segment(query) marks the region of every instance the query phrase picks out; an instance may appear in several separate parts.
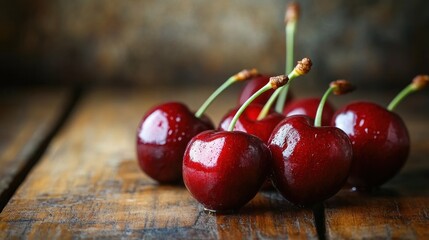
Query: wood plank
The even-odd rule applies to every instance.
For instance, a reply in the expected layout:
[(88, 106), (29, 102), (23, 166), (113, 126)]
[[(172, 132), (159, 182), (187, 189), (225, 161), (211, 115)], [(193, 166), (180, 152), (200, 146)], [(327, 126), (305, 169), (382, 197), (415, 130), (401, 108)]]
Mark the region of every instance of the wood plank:
[(20, 180), (18, 178), (24, 177), (25, 173), (33, 162), (37, 160), (35, 154), (40, 149), (51, 133), (64, 112), (65, 105), (69, 101), (71, 96), (70, 92), (65, 89), (40, 88), (34, 89), (26, 88), (28, 89), (4, 89), (0, 90), (0, 186), (0, 210), (1, 210), (15, 189)]
[(405, 115), (405, 120), (409, 128), (412, 143), (410, 156), (405, 166), (398, 175), (375, 192), (366, 194), (362, 193), (343, 191), (325, 203), (326, 232), (327, 238), (338, 239), (364, 239), (368, 238), (375, 239), (429, 239), (429, 158), (429, 129), (427, 124), (428, 114), (424, 111), (420, 111), (413, 116)]
[[(143, 174), (138, 167), (135, 154), (135, 135), (137, 125), (143, 113), (154, 104), (169, 100), (180, 100), (186, 102), (195, 110), (208, 95), (211, 89), (140, 90), (126, 91), (115, 91), (106, 89), (93, 91), (85, 97), (63, 131), (56, 137), (40, 163), (32, 172), (0, 215), (0, 239), (17, 237), (40, 238), (142, 238), (168, 238), (191, 239), (237, 238), (241, 239), (254, 238), (276, 239), (281, 238), (317, 238), (312, 210), (293, 207), (276, 192), (266, 192), (258, 194), (254, 200), (237, 214), (227, 215), (214, 215), (204, 212), (202, 207), (189, 194), (183, 186), (160, 186)], [(208, 113), (217, 123), (226, 110), (236, 103), (235, 95), (230, 93), (215, 103)]]

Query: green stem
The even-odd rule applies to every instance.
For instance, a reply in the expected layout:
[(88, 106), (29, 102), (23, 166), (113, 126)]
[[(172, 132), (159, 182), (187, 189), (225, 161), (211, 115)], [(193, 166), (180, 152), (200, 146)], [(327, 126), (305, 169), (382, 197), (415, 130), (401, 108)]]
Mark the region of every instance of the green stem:
[(235, 76), (232, 76), (226, 81), (217, 89), (213, 92), (201, 106), (195, 114), (196, 117), (199, 118), (203, 115), (206, 110), (218, 95), (222, 92), (232, 84), (236, 81), (236, 80)]
[(270, 111), (271, 107), (277, 98), (283, 88), (287, 86), (286, 85), (279, 88), (271, 95), (269, 99), (265, 104), (258, 116), (257, 119), (257, 120), (261, 120), (267, 116), (269, 111)]
[(246, 101), (239, 109), (234, 116), (228, 128), (228, 131), (233, 131), (237, 121), (244, 111), (248, 106), (251, 102), (263, 93), (271, 89), (272, 89), (271, 83), (267, 83), (265, 86), (260, 89), (255, 93), (248, 99)]
[(320, 101), (316, 114), (314, 124), (315, 127), (319, 127), (322, 125), (322, 121), (323, 109), (327, 100), (328, 96), (334, 91), (335, 87), (330, 87), (324, 94)]
[(285, 85), (287, 86), (283, 86), (279, 92), (278, 97), (278, 101), (276, 103), (275, 110), (280, 113), (283, 112), (284, 106), (287, 98), (289, 87), (289, 85)]
[(286, 36), (287, 40), (286, 43), (287, 48), (287, 52), (286, 69), (285, 67), (286, 73), (292, 71), (293, 69), (293, 65), (294, 59), (293, 61), (294, 51), (294, 42), (296, 26), (296, 21), (295, 21), (288, 23), (286, 26)]
[[(285, 74), (292, 71), (293, 70), (294, 46), (294, 38), (296, 27), (296, 21), (292, 21), (287, 23), (285, 28), (286, 38), (285, 36), (286, 44), (286, 53)], [(288, 84), (287, 86), (283, 87), (281, 92), (279, 96), (278, 95), (278, 100), (276, 104), (276, 111), (281, 113), (283, 110), (285, 102), (287, 98), (287, 95), (289, 88)]]
[[(289, 85), (293, 80), (294, 79), (299, 76), (295, 71), (292, 71), (288, 76), (289, 80), (287, 84), (277, 89), (270, 97), (259, 114), (257, 118), (257, 120), (260, 120), (266, 117), (273, 104), (283, 89), (289, 86)], [(283, 112), (283, 108), (282, 110), (278, 113), (282, 113)]]
[(416, 89), (412, 84), (410, 84), (402, 90), (390, 103), (387, 108), (387, 110), (392, 111), (393, 111), (402, 100), (411, 93), (417, 90)]

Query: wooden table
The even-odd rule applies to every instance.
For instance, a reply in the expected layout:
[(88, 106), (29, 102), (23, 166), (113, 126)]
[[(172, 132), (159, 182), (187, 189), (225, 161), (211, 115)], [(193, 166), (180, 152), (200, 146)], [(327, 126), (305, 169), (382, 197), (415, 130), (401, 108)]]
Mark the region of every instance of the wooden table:
[[(429, 239), (429, 121), (428, 98), (421, 95), (409, 98), (413, 108), (402, 107), (398, 110), (403, 116), (409, 128), (412, 141), (411, 154), (402, 172), (376, 192), (364, 194), (344, 190), (322, 204), (311, 208), (299, 208), (290, 204), (274, 191), (261, 192), (238, 213), (230, 215), (215, 215), (204, 212), (202, 206), (191, 197), (183, 186), (161, 186), (143, 174), (138, 167), (135, 154), (135, 141), (136, 127), (144, 112), (153, 105), (169, 100), (185, 101), (191, 108), (196, 109), (209, 94), (212, 88), (187, 89), (89, 89), (82, 92), (63, 88), (2, 89), (0, 99), (0, 211), (0, 239), (22, 238), (39, 239), (103, 238), (194, 239), (265, 239), (306, 238), (351, 239), (374, 238)], [(218, 100), (208, 112), (217, 123), (225, 111), (236, 103), (233, 89)], [(359, 97), (355, 95), (343, 98), (344, 101)], [(382, 96), (380, 101), (385, 101), (392, 96)]]

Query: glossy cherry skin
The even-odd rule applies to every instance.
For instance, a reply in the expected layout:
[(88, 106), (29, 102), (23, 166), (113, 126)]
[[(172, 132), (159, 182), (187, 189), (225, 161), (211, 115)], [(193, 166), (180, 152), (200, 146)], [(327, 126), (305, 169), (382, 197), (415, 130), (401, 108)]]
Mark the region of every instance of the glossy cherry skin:
[(270, 153), (267, 147), (259, 138), (243, 132), (235, 131), (205, 131), (194, 137), (190, 142), (185, 152), (183, 162), (183, 178), (185, 185), (193, 197), (204, 206), (207, 210), (216, 211), (232, 211), (237, 210), (243, 206), (255, 196), (266, 178), (270, 167)]
[(312, 121), (308, 116), (298, 115), (285, 118), (274, 130), (269, 140), (269, 147), (272, 153), (273, 165), (273, 181), (274, 185), (285, 198), (291, 202), (298, 205), (309, 205), (324, 201), (339, 191), (348, 177), (352, 161), (352, 148), (351, 143), (346, 134), (340, 129), (333, 127), (314, 127)]
[(184, 104), (176, 102), (170, 102), (155, 107), (148, 111), (139, 124), (137, 135), (137, 156), (139, 165), (143, 172), (155, 180), (161, 183), (169, 183), (180, 182), (182, 179), (182, 161), (184, 152), (188, 143), (192, 137), (203, 131), (213, 129), (213, 125), (207, 117), (197, 118)]
[(354, 159), (348, 183), (353, 186), (362, 189), (376, 187), (386, 182), (398, 173), (406, 161), (410, 150), (410, 141), (408, 131), (403, 121), (397, 114), (371, 102), (355, 102), (345, 106), (337, 111), (333, 119), (332, 124), (337, 127), (342, 129), (349, 137), (353, 145)]
[[(261, 75), (259, 76), (248, 80), (243, 88), (239, 97), (239, 104), (240, 106), (250, 97), (269, 82), (270, 76), (265, 75)], [(265, 92), (256, 98), (256, 99), (251, 103), (264, 105), (268, 100), (272, 94), (275, 90), (272, 89)], [(289, 94), (286, 100), (286, 103), (290, 102), (293, 97), (289, 90)]]
[[(312, 119), (315, 118), (320, 101), (320, 98), (307, 98), (295, 100), (287, 104), (284, 109), (283, 114), (286, 116), (300, 115), (304, 115), (308, 116)], [(329, 126), (335, 111), (333, 106), (327, 100), (324, 107), (322, 117), (322, 126)]]
[[(284, 119), (284, 115), (274, 112), (276, 111), (270, 111), (268, 115), (264, 118), (260, 120), (256, 120), (264, 105), (256, 104), (250, 104), (239, 118), (234, 128), (235, 131), (240, 131), (248, 133), (256, 136), (260, 138), (263, 142), (267, 142), (270, 136), (272, 131), (279, 122)], [(227, 113), (222, 119), (219, 126), (219, 130), (227, 130), (234, 116), (238, 110), (238, 108), (235, 108)]]

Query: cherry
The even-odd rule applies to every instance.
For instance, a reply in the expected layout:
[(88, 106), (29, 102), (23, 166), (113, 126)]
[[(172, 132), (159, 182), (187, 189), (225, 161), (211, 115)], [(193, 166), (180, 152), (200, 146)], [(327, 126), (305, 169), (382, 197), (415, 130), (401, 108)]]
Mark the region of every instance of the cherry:
[(273, 162), (273, 183), (278, 190), (286, 199), (295, 204), (300, 205), (308, 205), (320, 202), (332, 196), (339, 191), (347, 179), (351, 165), (352, 159), (352, 146), (350, 141), (346, 134), (338, 128), (329, 126), (321, 127), (321, 117), (326, 99), (330, 93), (341, 94), (351, 91), (352, 89), (349, 83), (343, 80), (339, 80), (332, 83), (322, 99), (318, 109), (316, 118), (313, 126), (310, 117), (299, 115), (288, 117), (278, 124), (271, 136), (268, 143), (269, 149), (271, 150)]
[[(312, 119), (314, 119), (316, 115), (317, 109), (320, 103), (320, 98), (305, 98), (303, 99), (295, 100), (285, 106), (283, 113), (286, 116), (301, 115), (305, 115), (311, 118)], [(331, 121), (333, 116), (335, 112), (334, 107), (328, 101), (325, 105), (322, 117), (322, 126), (327, 126), (331, 124)]]
[(193, 197), (203, 205), (208, 211), (231, 211), (239, 209), (253, 198), (266, 180), (270, 166), (270, 152), (264, 142), (257, 137), (241, 131), (233, 131), (238, 120), (250, 103), (260, 95), (268, 90), (279, 88), (288, 82), (290, 78), (294, 78), (308, 72), (311, 67), (311, 61), (308, 59), (298, 62), (297, 66), (288, 76), (283, 76), (271, 77), (268, 83), (251, 96), (237, 111), (231, 121), (227, 131), (206, 131), (195, 136), (189, 143), (186, 149), (183, 160), (183, 178), (185, 185)]
[(429, 76), (423, 76), (421, 75), (414, 78), (413, 82), (404, 89), (389, 105), (387, 109), (380, 106), (374, 103), (361, 101), (350, 103), (337, 111), (332, 121), (333, 125), (343, 130), (349, 137), (353, 146), (354, 157), (350, 175), (347, 182), (353, 187), (367, 190), (381, 185), (386, 182), (398, 173), (407, 160), (410, 149), (410, 140), (408, 131), (404, 122), (397, 114), (392, 111), (403, 98), (410, 93), (421, 89), (429, 83)]
[(270, 153), (266, 145), (258, 138), (243, 132), (235, 131), (206, 131), (199, 134), (192, 139), (189, 144), (184, 155), (183, 164), (183, 178), (185, 185), (193, 197), (201, 203), (207, 211), (229, 211), (236, 210), (242, 207), (254, 197), (265, 180), (269, 171)]
[(186, 187), (193, 197), (203, 205), (206, 210), (216, 212), (221, 211), (221, 212), (238, 210), (253, 198), (267, 178), (270, 167), (270, 153), (267, 146), (257, 137), (241, 131), (232, 131), (238, 119), (248, 105), (258, 96), (262, 93), (281, 84), (285, 84), (289, 79), (284, 76), (270, 78), (270, 82), (247, 100), (237, 111), (228, 128), (231, 131), (206, 131), (199, 134), (192, 138), (187, 147), (183, 159), (183, 180)]
[(200, 132), (214, 128), (210, 120), (197, 118), (184, 104), (176, 102), (170, 102), (155, 107), (148, 111), (139, 125), (137, 140), (137, 153), (139, 165), (144, 172), (152, 178), (162, 183), (171, 183), (179, 181), (182, 176), (181, 170), (183, 153), (190, 139)]
[(138, 163), (143, 172), (155, 180), (161, 183), (174, 183), (182, 180), (182, 161), (184, 152), (187, 145), (191, 138), (203, 131), (213, 129), (214, 127), (210, 120), (203, 115), (207, 108), (220, 93), (234, 82), (242, 81), (258, 75), (257, 70), (252, 70), (244, 70), (231, 77), (214, 92), (203, 104), (195, 114), (190, 111), (184, 104), (176, 102), (172, 102), (159, 105), (149, 110), (142, 119), (138, 127), (136, 145)]
[(410, 147), (408, 131), (402, 119), (396, 114), (374, 103), (368, 102), (354, 102), (338, 110), (334, 116), (333, 125), (345, 131), (351, 140), (353, 145), (354, 159), (348, 183), (355, 187), (364, 188), (370, 188), (374, 186), (378, 186), (385, 182), (396, 174), (404, 164), (408, 156)]

